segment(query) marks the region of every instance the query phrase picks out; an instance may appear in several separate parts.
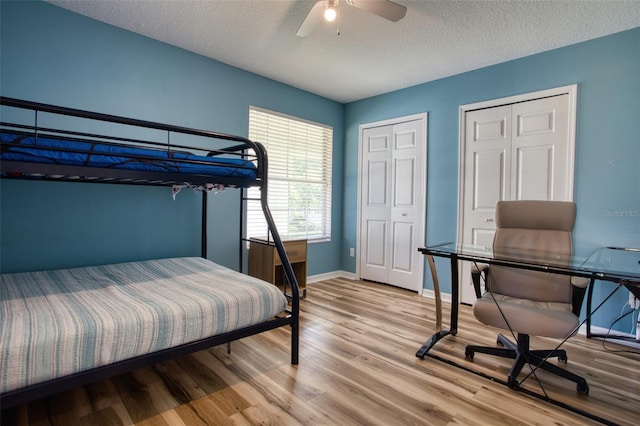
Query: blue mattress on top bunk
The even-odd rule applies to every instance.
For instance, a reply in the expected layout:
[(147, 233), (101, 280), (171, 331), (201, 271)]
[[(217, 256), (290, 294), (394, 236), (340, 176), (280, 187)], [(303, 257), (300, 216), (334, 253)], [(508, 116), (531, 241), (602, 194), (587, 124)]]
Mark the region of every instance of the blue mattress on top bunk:
[(164, 172), (245, 178), (256, 179), (257, 171), (255, 164), (249, 160), (238, 158), (226, 158), (197, 155), (189, 152), (146, 148), (137, 146), (103, 143), (96, 141), (67, 140), (51, 137), (4, 132), (0, 133), (1, 145), (0, 159), (4, 161), (16, 161), (118, 169), (141, 171)]

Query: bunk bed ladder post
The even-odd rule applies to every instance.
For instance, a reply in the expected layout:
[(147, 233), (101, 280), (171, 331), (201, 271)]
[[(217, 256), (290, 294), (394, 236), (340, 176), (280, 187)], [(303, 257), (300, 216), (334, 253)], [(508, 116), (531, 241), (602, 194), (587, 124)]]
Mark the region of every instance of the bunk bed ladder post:
[[(262, 177), (261, 188), (261, 207), (274, 242), (277, 251), (282, 263), (286, 278), (291, 288), (292, 319), (291, 326), (291, 364), (296, 366), (299, 362), (299, 305), (300, 301), (298, 283), (281, 238), (278, 232), (268, 204), (268, 182), (266, 172)], [(260, 170), (267, 171), (268, 169), (267, 155), (266, 150), (262, 144), (256, 143), (257, 148), (256, 153), (259, 164), (263, 164)]]
[(239, 245), (238, 260), (239, 264), (238, 271), (243, 273), (244, 265), (243, 261), (244, 257), (244, 250), (245, 242), (244, 244), (245, 232), (244, 228), (245, 218), (245, 211), (246, 197), (245, 195), (246, 189), (242, 187), (240, 194), (240, 212), (239, 235)]
[(205, 259), (207, 258), (207, 215), (208, 197), (206, 191), (202, 191), (202, 206), (201, 229), (201, 257)]

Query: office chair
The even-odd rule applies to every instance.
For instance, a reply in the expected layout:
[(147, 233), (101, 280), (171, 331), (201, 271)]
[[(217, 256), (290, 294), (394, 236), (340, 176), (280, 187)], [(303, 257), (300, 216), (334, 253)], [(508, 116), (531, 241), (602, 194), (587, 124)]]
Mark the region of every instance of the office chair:
[[(517, 342), (513, 342), (503, 335), (499, 334), (497, 344), (504, 347), (486, 347), (470, 345), (466, 347), (465, 356), (472, 360), (476, 352), (514, 359), (507, 381), (508, 385), (515, 390), (519, 385), (517, 378), (523, 367), (528, 363), (575, 382), (579, 393), (587, 394), (589, 389), (585, 379), (546, 360), (553, 357), (566, 364), (568, 356), (564, 350), (530, 350), (530, 335), (563, 339), (575, 332), (579, 323), (579, 315), (588, 280), (569, 276), (494, 265), (485, 265), (473, 271), (476, 294), (480, 294), (478, 274), (482, 274), (485, 284), (485, 291), (475, 304), (473, 310), (475, 316), (480, 322), (517, 333)], [(567, 265), (572, 253), (572, 235), (577, 207), (571, 202), (543, 201), (500, 201), (496, 207), (496, 230), (493, 243), (494, 258), (533, 260), (553, 259), (555, 266)]]

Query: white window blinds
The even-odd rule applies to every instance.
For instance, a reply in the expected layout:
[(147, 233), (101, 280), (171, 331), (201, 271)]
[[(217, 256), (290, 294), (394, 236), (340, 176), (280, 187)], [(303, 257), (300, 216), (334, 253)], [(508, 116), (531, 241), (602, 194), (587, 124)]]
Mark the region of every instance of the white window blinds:
[[(268, 157), (268, 202), (278, 230), (283, 239), (305, 238), (311, 240), (329, 240), (331, 236), (331, 191), (332, 139), (333, 129), (328, 126), (250, 106), (249, 123), (249, 139), (265, 145)], [(248, 192), (247, 215), (247, 237), (265, 237), (267, 233), (267, 226), (262, 213), (259, 201), (251, 200), (260, 197), (259, 190), (251, 187)]]

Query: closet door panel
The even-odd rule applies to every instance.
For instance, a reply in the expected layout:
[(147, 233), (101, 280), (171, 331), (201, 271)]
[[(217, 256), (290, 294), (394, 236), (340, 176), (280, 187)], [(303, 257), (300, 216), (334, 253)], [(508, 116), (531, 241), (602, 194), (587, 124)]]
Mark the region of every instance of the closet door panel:
[(514, 168), (516, 172), (514, 178), (515, 195), (514, 199), (521, 200), (553, 200), (554, 160), (554, 149), (553, 145), (541, 146), (525, 147), (517, 149), (515, 153), (517, 166)]
[(510, 199), (527, 199), (564, 201), (571, 200), (572, 165), (573, 159), (570, 151), (569, 134), (569, 94), (555, 96), (514, 104), (512, 116), (514, 122), (512, 140), (513, 153), (512, 162), (513, 172)]
[(360, 245), (361, 255), (360, 264), (361, 268), (360, 272), (361, 278), (382, 282), (386, 282), (388, 278), (388, 271), (390, 267), (389, 251), (389, 230), (392, 184), (392, 165), (391, 154), (393, 139), (391, 126), (386, 126), (367, 129), (364, 134), (363, 145), (362, 172), (363, 179), (361, 188), (362, 194), (361, 200), (362, 206), (360, 236)]

